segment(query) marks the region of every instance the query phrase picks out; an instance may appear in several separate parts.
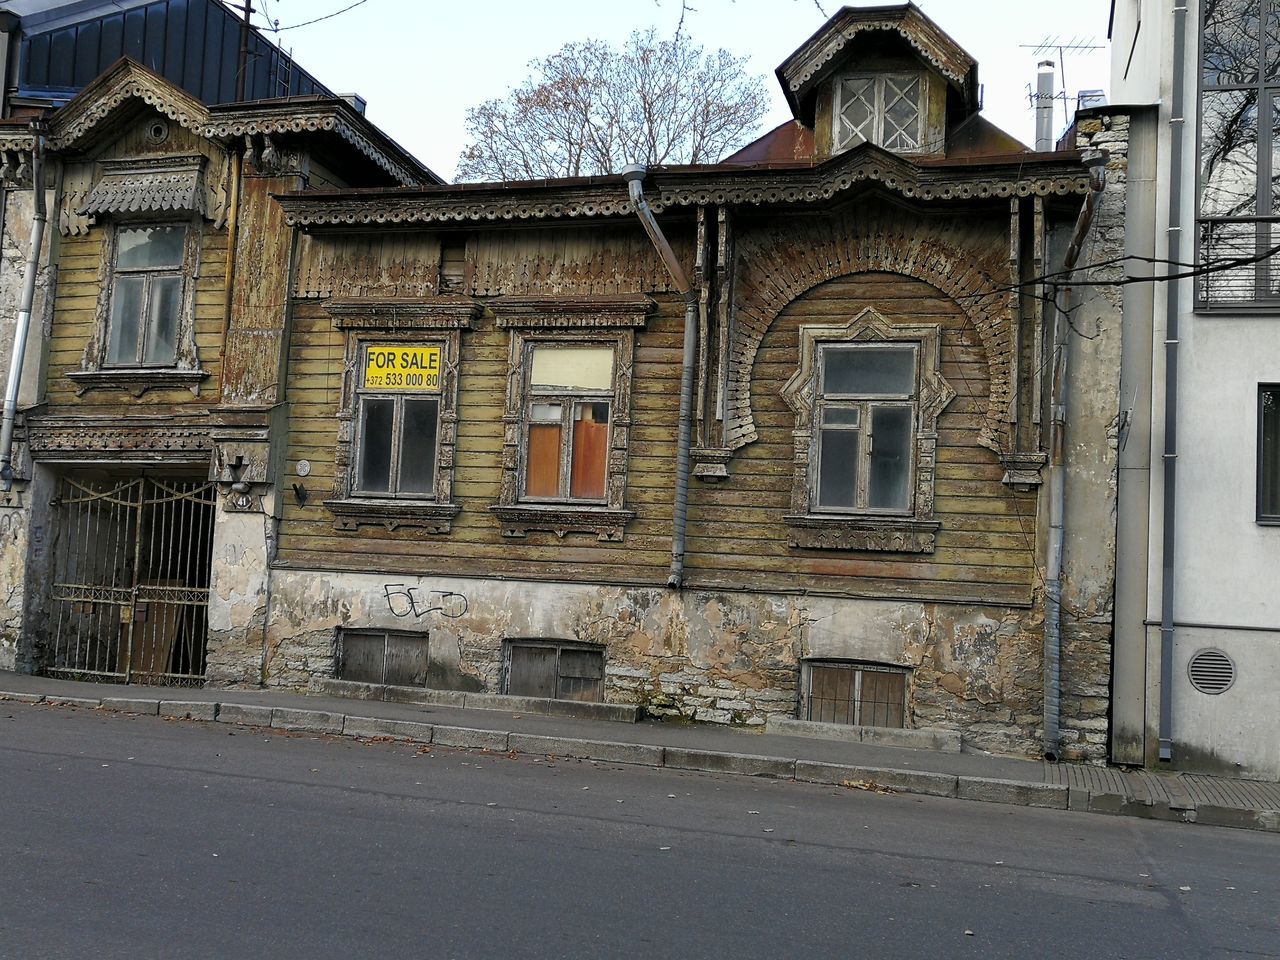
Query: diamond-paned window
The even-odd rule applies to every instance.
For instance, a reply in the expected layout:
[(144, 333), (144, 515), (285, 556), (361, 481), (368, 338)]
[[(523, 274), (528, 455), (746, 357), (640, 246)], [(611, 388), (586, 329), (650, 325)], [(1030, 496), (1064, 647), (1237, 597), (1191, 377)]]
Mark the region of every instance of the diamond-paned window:
[(921, 74), (887, 74), (845, 77), (838, 82), (835, 106), (834, 139), (837, 152), (864, 142), (870, 142), (889, 150), (901, 152), (915, 151), (921, 149), (924, 82)]

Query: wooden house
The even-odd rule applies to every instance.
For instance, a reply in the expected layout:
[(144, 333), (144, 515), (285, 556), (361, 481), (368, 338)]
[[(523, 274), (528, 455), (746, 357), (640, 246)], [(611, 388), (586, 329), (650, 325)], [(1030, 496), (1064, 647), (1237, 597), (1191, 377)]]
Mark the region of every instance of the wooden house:
[[(625, 177), (442, 186), (331, 103), (333, 123), (296, 116), (298, 106), (217, 108), (188, 126), (159, 109), (188, 154), (244, 171), (229, 206), (187, 202), (201, 262), (175, 360), (146, 380), (108, 383), (93, 359), (115, 351), (101, 237), (92, 226), (64, 242), (44, 405), (26, 417), (34, 478), (93, 504), (122, 495), (68, 474), (94, 448), (148, 477), (156, 464), (208, 465), (211, 547), (192, 547), (209, 572), (207, 643), (191, 682), (302, 685), (320, 679), (640, 704), (649, 712), (730, 724), (852, 724), (866, 737), (911, 744), (964, 741), (994, 751), (1102, 758), (1107, 727), (1119, 334), (1113, 297), (1054, 286), (1067, 263), (1088, 264), (1123, 208), (1123, 136), (1106, 139), (1108, 180), (1086, 164), (1098, 150), (1034, 153), (982, 119), (976, 62), (912, 4), (840, 10), (777, 70), (796, 118), (719, 164), (660, 168)], [(102, 180), (133, 175), (104, 153), (84, 176), (75, 217), (110, 216)], [(1061, 472), (1068, 525), (1054, 524), (1046, 480), (1054, 416), (1075, 457)], [(160, 572), (127, 602), (135, 623), (142, 595), (184, 588), (183, 574)], [(642, 199), (675, 253), (672, 271), (636, 213)], [(28, 554), (48, 566), (67, 552), (31, 527)], [(269, 176), (286, 149), (265, 131), (288, 130), (301, 167)], [(144, 144), (151, 114), (101, 128)], [(51, 621), (30, 663), (57, 668)], [(179, 496), (171, 479), (145, 480), (157, 500)], [(682, 443), (681, 385), (689, 384), (688, 444)], [(71, 515), (48, 521), (64, 539)]]

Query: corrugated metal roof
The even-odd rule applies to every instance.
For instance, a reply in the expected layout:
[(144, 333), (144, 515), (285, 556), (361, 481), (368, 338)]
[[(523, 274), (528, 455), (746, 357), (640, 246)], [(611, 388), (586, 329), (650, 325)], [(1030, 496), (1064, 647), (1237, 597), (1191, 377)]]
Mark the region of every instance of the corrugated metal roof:
[[(235, 99), (240, 42), (240, 20), (218, 0), (156, 0), (121, 11), (115, 4), (99, 3), (85, 10), (82, 18), (68, 24), (62, 17), (46, 30), (35, 24), (29, 33), (23, 22), (17, 95), (64, 102), (124, 55), (173, 82), (208, 105), (231, 102)], [(254, 29), (250, 37), (245, 99), (255, 100), (302, 95), (334, 96), (332, 92)]]

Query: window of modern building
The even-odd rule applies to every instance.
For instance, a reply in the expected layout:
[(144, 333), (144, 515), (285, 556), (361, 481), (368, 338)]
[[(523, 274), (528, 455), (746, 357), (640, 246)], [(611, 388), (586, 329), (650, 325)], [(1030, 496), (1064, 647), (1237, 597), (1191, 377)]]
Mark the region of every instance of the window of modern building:
[(1202, 29), (1199, 126), (1198, 264), (1219, 268), (1198, 276), (1197, 301), (1207, 307), (1254, 303), (1280, 297), (1280, 259), (1270, 252), (1280, 245), (1280, 192), (1275, 187), (1273, 169), (1280, 161), (1280, 7), (1258, 0), (1207, 0), (1201, 5)]
[(1261, 385), (1259, 392), (1258, 504), (1257, 512), (1259, 521), (1280, 524), (1280, 384)]

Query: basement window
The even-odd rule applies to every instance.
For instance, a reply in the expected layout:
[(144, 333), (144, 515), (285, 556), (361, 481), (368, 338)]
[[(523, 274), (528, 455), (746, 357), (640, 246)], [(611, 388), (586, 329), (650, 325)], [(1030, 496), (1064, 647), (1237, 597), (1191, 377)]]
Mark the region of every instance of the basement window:
[(802, 672), (802, 699), (800, 716), (805, 720), (846, 725), (902, 728), (906, 726), (906, 670), (898, 667), (849, 661), (811, 661), (804, 664)]
[(342, 628), (338, 630), (335, 655), (336, 679), (382, 685), (423, 687), (427, 685), (429, 670), (429, 655), (428, 632), (414, 632)]
[(592, 702), (603, 702), (604, 650), (598, 647), (544, 640), (507, 641), (506, 691), (509, 695)]

